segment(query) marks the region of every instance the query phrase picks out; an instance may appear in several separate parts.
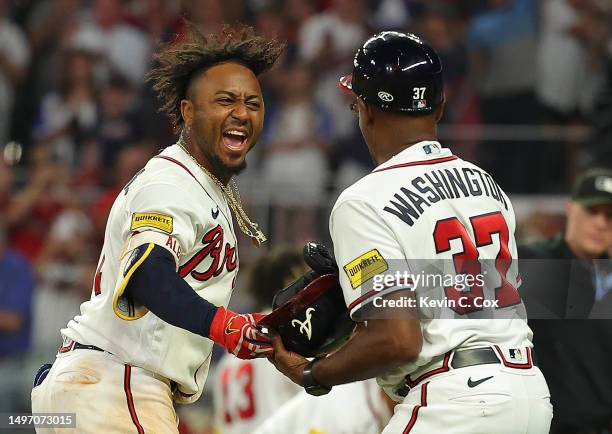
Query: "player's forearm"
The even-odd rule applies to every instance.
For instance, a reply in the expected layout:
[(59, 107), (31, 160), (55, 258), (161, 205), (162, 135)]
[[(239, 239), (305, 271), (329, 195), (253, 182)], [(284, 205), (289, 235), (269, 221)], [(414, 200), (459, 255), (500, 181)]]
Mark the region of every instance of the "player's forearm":
[(125, 268), (132, 274), (125, 290), (136, 302), (146, 307), (165, 322), (208, 338), (222, 346), (238, 357), (244, 359), (269, 356), (272, 352), (269, 339), (260, 333), (255, 326), (260, 314), (240, 315), (221, 306), (216, 306), (201, 297), (176, 273), (174, 256), (167, 250), (151, 242), (136, 248), (132, 256), (132, 264)]
[(176, 273), (174, 259), (168, 251), (156, 245), (149, 255), (133, 274), (126, 288), (126, 292), (133, 297), (135, 302), (144, 306), (167, 323), (205, 337), (209, 336), (210, 326), (218, 308), (214, 305), (201, 297)]
[(329, 386), (367, 379), (378, 376), (391, 369), (414, 360), (419, 354), (421, 347), (420, 327), (417, 320), (387, 320), (380, 319), (369, 321), (367, 325), (360, 326), (354, 337), (338, 351), (327, 358), (317, 361), (313, 369), (313, 377), (323, 385)]

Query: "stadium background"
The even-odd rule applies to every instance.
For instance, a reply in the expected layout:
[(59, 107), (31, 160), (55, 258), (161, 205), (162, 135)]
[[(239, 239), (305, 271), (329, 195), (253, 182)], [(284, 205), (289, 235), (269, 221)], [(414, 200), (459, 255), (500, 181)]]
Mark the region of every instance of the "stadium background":
[[(52, 359), (60, 340), (58, 332), (77, 311), (80, 303), (89, 297), (107, 215), (115, 196), (136, 171), (160, 149), (176, 141), (144, 77), (158, 42), (180, 38), (186, 16), (206, 33), (219, 31), (222, 22), (252, 24), (259, 33), (287, 40), (289, 50), (278, 67), (262, 79), (266, 101), (266, 125), (260, 142), (248, 156), (248, 169), (238, 178), (244, 204), (270, 237), (269, 245), (299, 245), (311, 238), (329, 243), (326, 218), (338, 192), (373, 168), (345, 94), (334, 87), (338, 77), (350, 70), (353, 52), (374, 31), (396, 29), (417, 33), (439, 50), (445, 70), (447, 110), (440, 126), (440, 141), (460, 156), (483, 166), (512, 197), (518, 221), (518, 241), (550, 237), (564, 227), (563, 207), (572, 181), (579, 170), (593, 165), (612, 167), (612, 3), (607, 0), (182, 0), (0, 0), (0, 250), (25, 258), (19, 262), (24, 273), (7, 275), (0, 266), (0, 283), (20, 290), (0, 296), (0, 412), (29, 410), (29, 382), (39, 364)], [(208, 433), (211, 397), (206, 391), (198, 404), (180, 409), (185, 432)], [(243, 271), (266, 249), (256, 250), (244, 236), (240, 241), (241, 267)], [(249, 309), (249, 294), (237, 288), (231, 304), (238, 309)]]

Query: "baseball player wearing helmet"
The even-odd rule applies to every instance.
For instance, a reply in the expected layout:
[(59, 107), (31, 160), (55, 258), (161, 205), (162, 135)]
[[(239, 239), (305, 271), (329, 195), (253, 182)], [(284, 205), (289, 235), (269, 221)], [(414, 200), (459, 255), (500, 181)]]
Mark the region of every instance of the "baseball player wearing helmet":
[(237, 194), (229, 187), (231, 178), (246, 166), (245, 157), (260, 135), (264, 117), (264, 105), (258, 75), (271, 68), (282, 51), (284, 45), (258, 37), (251, 28), (225, 28), (222, 34), (205, 37), (194, 28), (189, 29), (183, 40), (164, 47), (156, 56), (157, 64), (149, 76), (177, 132), (182, 131), (180, 140), (150, 160), (123, 189), (112, 206), (90, 300), (82, 304), (80, 313), (61, 331), (63, 342), (53, 365), (43, 367), (36, 376), (32, 396), (32, 412), (76, 412), (76, 430), (81, 433), (177, 432), (177, 420), (173, 402), (192, 403), (201, 395), (208, 371), (213, 343), (217, 343), (239, 358), (247, 359), (271, 355), (270, 340), (257, 330), (255, 323), (261, 314), (238, 315), (226, 308), (232, 292), (239, 266), (236, 235), (232, 223), (232, 210), (241, 229), (260, 243), (265, 237), (243, 211)]
[[(517, 290), (520, 280), (512, 259), (516, 259), (515, 220), (511, 202), (491, 176), (478, 167), (455, 156), (437, 141), (436, 125), (443, 113), (442, 65), (434, 50), (414, 35), (395, 32), (382, 32), (368, 39), (355, 56), (353, 74), (342, 78), (339, 84), (353, 94), (361, 132), (377, 167), (341, 194), (332, 211), (329, 224), (345, 302), (353, 319), (365, 322), (345, 345), (329, 356), (311, 361), (285, 349), (280, 336), (273, 337), (274, 353), (272, 360), (278, 369), (312, 394), (324, 394), (339, 384), (375, 377), (388, 394), (399, 403), (383, 434), (412, 433), (548, 433), (552, 415), (548, 387), (532, 356), (532, 334), (524, 316), (524, 307)], [(473, 281), (461, 291), (454, 286), (436, 287), (446, 305), (437, 316), (422, 316), (417, 309), (407, 312), (419, 316), (401, 315), (375, 316), (377, 303), (421, 300), (424, 289), (405, 279), (393, 278), (372, 291), (374, 278), (396, 268), (411, 270), (427, 259), (430, 268), (437, 263), (452, 269), (453, 276), (478, 274), (474, 268), (485, 258), (496, 261), (487, 294), (498, 307), (489, 310), (498, 314), (485, 317), (480, 294), (486, 287)]]

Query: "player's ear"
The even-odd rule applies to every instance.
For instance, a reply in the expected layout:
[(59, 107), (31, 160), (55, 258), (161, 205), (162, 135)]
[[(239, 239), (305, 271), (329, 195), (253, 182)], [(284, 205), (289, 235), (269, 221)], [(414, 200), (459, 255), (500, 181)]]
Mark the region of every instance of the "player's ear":
[(446, 102), (445, 96), (443, 93), (442, 99), (438, 106), (436, 107), (434, 112), (435, 116), (435, 122), (437, 123), (441, 120), (444, 113), (445, 106)]
[(358, 98), (357, 103), (360, 107), (361, 113), (365, 114), (364, 115), (364, 119), (367, 125), (372, 125), (374, 120), (374, 116), (375, 112), (372, 107), (360, 98)]
[(181, 114), (183, 121), (185, 126), (190, 126), (192, 123), (194, 115), (194, 108), (193, 104), (190, 100), (184, 99), (183, 99), (180, 106)]

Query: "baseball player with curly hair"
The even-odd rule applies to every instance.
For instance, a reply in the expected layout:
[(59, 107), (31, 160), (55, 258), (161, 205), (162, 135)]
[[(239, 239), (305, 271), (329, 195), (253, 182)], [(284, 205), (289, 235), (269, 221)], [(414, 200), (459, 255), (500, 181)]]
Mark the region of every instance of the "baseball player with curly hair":
[(177, 419), (173, 403), (192, 403), (201, 395), (208, 372), (213, 344), (217, 343), (239, 358), (247, 359), (268, 356), (273, 352), (269, 339), (254, 326), (259, 314), (238, 314), (226, 309), (233, 289), (239, 266), (236, 235), (232, 224), (232, 212), (241, 230), (259, 244), (266, 238), (243, 210), (232, 177), (245, 168), (247, 153), (257, 141), (263, 126), (264, 104), (258, 76), (272, 67), (284, 49), (283, 44), (257, 36), (250, 27), (226, 28), (219, 34), (206, 37), (191, 26), (183, 39), (162, 48), (155, 58), (158, 63), (148, 75), (180, 139), (153, 158), (139, 171), (118, 196), (111, 209), (90, 300), (82, 304), (80, 313), (61, 332), (63, 340), (54, 363), (43, 367), (36, 376), (32, 393), (32, 412), (76, 413), (76, 430), (81, 433), (177, 432)]
[[(340, 83), (354, 98), (353, 108), (358, 113), (359, 125), (377, 168), (341, 193), (330, 215), (330, 230), (344, 298), (352, 319), (362, 324), (346, 344), (329, 356), (309, 361), (295, 352), (287, 351), (279, 335), (273, 338), (274, 352), (272, 360), (278, 369), (314, 396), (328, 393), (333, 386), (373, 377), (398, 404), (383, 433), (543, 434), (549, 431), (552, 413), (548, 388), (540, 370), (534, 365), (532, 335), (524, 315), (525, 310), (517, 289), (519, 282), (516, 266), (515, 216), (509, 199), (492, 177), (477, 166), (459, 158), (438, 142), (436, 125), (443, 113), (442, 65), (435, 51), (414, 35), (396, 32), (382, 32), (368, 39), (355, 56), (353, 74), (342, 78)], [(437, 267), (445, 269), (449, 277), (473, 277), (461, 288), (451, 283), (420, 286), (392, 270), (426, 270)], [(434, 293), (443, 304), (434, 316), (421, 303)], [(477, 278), (488, 259), (493, 266), (491, 274), (480, 282)], [(377, 288), (372, 283), (381, 276), (385, 278)]]

